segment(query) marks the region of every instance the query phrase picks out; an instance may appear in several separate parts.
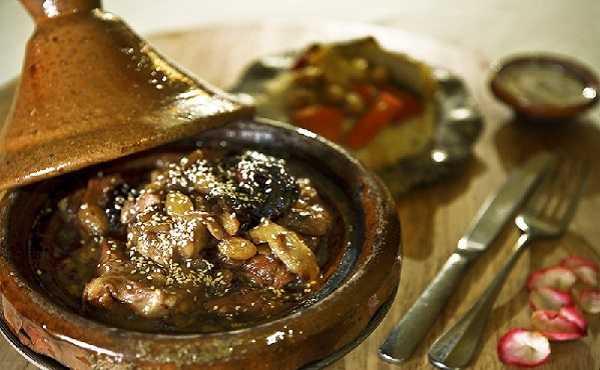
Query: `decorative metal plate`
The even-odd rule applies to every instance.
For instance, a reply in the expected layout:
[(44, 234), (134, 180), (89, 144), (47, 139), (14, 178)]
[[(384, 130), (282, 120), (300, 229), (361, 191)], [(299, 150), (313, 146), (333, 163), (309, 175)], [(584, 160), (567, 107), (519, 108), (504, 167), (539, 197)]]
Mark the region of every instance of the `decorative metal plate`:
[[(455, 173), (459, 173), (465, 163), (472, 155), (472, 146), (479, 136), (483, 125), (482, 116), (476, 106), (473, 99), (464, 82), (460, 78), (444, 68), (433, 67), (433, 75), (439, 86), (433, 99), (436, 106), (436, 119), (434, 136), (429, 146), (420, 153), (404, 158), (392, 165), (377, 171), (379, 175), (395, 195), (401, 194), (416, 186), (433, 182)], [(254, 97), (264, 93), (265, 84), (290, 68), (297, 56), (297, 52), (287, 52), (281, 54), (266, 56), (257, 60), (248, 67), (231, 91), (251, 103)], [(270, 109), (261, 109), (260, 104), (257, 108), (257, 115), (272, 119), (277, 119), (281, 117), (273, 117)]]

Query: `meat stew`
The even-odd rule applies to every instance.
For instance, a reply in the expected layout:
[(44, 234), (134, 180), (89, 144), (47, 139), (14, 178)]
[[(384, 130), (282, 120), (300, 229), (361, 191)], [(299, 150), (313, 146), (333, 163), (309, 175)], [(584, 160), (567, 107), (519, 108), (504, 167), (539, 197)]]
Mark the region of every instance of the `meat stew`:
[(66, 306), (88, 317), (116, 327), (147, 332), (176, 333), (204, 333), (242, 328), (284, 315), (305, 302), (322, 287), (332, 272), (345, 237), (340, 212), (328, 198), (327, 191), (315, 184), (325, 181), (302, 169), (302, 165), (254, 150), (202, 148), (186, 154), (163, 152), (123, 166), (110, 166), (77, 178), (73, 183), (57, 191), (38, 218), (31, 241), (32, 259), (41, 285)]

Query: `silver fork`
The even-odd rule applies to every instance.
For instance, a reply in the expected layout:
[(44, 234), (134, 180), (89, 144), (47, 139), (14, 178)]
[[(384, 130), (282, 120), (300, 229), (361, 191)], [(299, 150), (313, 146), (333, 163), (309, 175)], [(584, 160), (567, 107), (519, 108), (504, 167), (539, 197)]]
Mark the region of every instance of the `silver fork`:
[(461, 369), (469, 365), (479, 348), (482, 337), (490, 312), (506, 278), (519, 257), (532, 241), (545, 238), (557, 238), (565, 232), (574, 214), (582, 194), (588, 171), (587, 163), (583, 162), (575, 163), (562, 162), (547, 175), (541, 189), (536, 192), (526, 205), (524, 209), (515, 219), (515, 223), (521, 233), (516, 243), (512, 254), (481, 296), (464, 316), (450, 329), (436, 340), (430, 349), (428, 356), (432, 365), (442, 369)]

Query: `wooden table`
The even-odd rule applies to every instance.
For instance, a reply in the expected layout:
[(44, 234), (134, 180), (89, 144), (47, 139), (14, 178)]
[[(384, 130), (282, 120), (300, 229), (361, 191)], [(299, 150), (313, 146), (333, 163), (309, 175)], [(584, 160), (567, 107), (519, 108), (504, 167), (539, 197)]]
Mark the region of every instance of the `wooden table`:
[[(377, 36), (385, 46), (403, 51), (428, 62), (446, 67), (465, 78), (486, 118), (486, 128), (475, 149), (476, 154), (463, 173), (432, 186), (413, 191), (399, 199), (398, 208), (403, 227), (404, 260), (400, 287), (397, 298), (384, 322), (364, 343), (332, 366), (328, 370), (391, 370), (397, 368), (379, 360), (375, 351), (387, 332), (409, 307), (447, 258), (477, 210), (488, 194), (502, 183), (512, 168), (535, 152), (542, 150), (558, 150), (573, 157), (594, 159), (600, 157), (600, 132), (591, 119), (557, 126), (535, 126), (513, 121), (509, 112), (493, 100), (486, 87), (489, 65), (479, 54), (404, 32), (360, 24), (338, 23), (295, 23), (270, 22), (258, 24), (214, 25), (189, 31), (158, 35), (149, 38), (158, 48), (188, 69), (212, 83), (225, 88), (233, 83), (246, 64), (259, 55), (305, 45), (308, 41), (342, 38), (371, 34)], [(530, 313), (523, 284), (529, 272), (541, 266), (558, 261), (562, 257), (572, 253), (599, 258), (594, 248), (600, 243), (600, 229), (597, 225), (596, 209), (600, 209), (600, 173), (594, 172), (591, 177), (587, 192), (569, 232), (560, 241), (538, 244), (523, 256), (511, 275), (494, 310), (486, 333), (484, 346), (473, 368), (491, 370), (504, 368), (497, 358), (495, 348), (499, 336), (511, 327), (528, 326)], [(480, 294), (510, 250), (511, 243), (517, 238), (512, 225), (501, 237), (494, 247), (474, 264), (428, 337), (412, 360), (403, 365), (401, 369), (431, 369), (426, 357), (427, 349), (434, 339), (463, 313)], [(600, 368), (599, 332), (600, 320), (596, 317), (589, 317), (591, 331), (584, 340), (553, 345), (552, 361), (540, 369), (596, 370)], [(5, 369), (33, 369), (2, 341), (0, 345), (0, 361)], [(6, 89), (0, 92), (0, 116), (8, 93)]]

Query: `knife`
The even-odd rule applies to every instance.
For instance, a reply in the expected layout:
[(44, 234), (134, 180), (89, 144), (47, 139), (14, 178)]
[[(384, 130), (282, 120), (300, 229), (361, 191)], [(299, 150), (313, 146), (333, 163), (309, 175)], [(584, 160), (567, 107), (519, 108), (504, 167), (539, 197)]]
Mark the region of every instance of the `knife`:
[(524, 165), (514, 171), (503, 186), (483, 204), (467, 231), (459, 241), (456, 249), (433, 280), (403, 317), (390, 332), (386, 340), (379, 348), (379, 356), (386, 361), (398, 364), (408, 359), (429, 331), (441, 311), (458, 285), (468, 265), (488, 248), (497, 237), (502, 229), (536, 186), (540, 183), (541, 178), (555, 162), (556, 158), (548, 153), (540, 153), (527, 161)]

